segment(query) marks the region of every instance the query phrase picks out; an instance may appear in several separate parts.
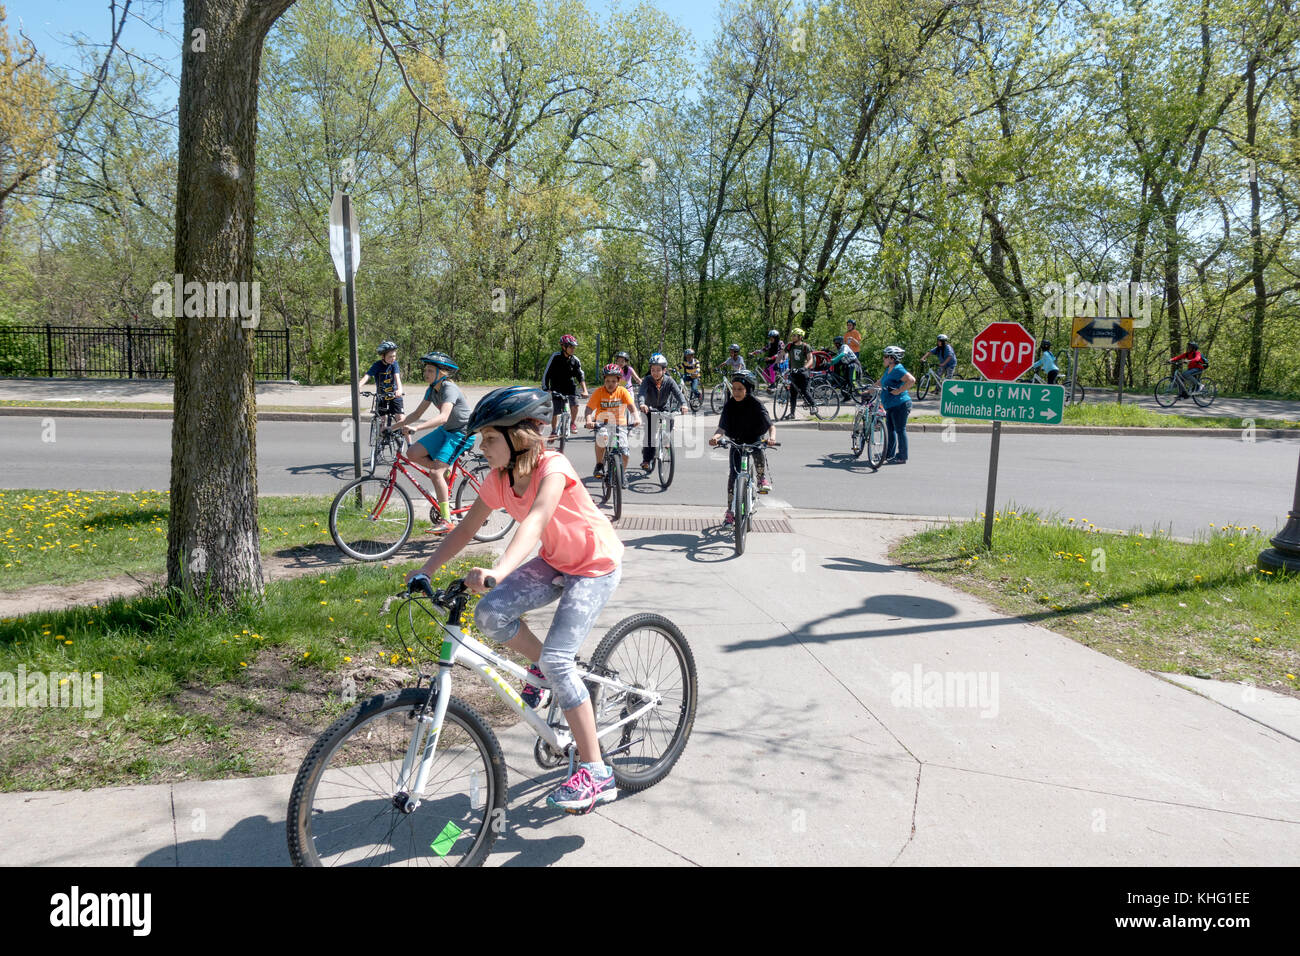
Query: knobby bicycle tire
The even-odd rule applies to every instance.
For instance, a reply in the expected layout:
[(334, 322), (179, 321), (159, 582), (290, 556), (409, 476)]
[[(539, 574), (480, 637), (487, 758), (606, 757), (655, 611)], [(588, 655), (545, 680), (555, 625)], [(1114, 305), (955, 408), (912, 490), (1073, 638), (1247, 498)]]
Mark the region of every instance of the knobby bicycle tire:
[[(456, 697), (450, 697), (437, 752), (446, 755), (457, 775), (438, 787), (438, 777), (432, 776), (421, 805), (409, 815), (393, 805), (395, 778), (415, 724), (410, 718), (428, 697), (428, 689), (405, 688), (378, 695), (350, 709), (319, 737), (304, 759), (291, 790), (286, 825), (290, 859), (295, 866), (355, 865), (422, 865), (446, 863), (460, 844), (465, 846), (454, 865), (481, 866), (503, 826), (508, 798), (507, 770), (500, 744), (489, 725), (475, 710)], [(392, 749), (385, 755), (378, 721), (385, 715), (401, 719), (393, 726)], [(471, 775), (469, 800), (448, 789), (467, 774), (482, 772), (481, 784)], [(348, 758), (362, 761), (359, 775), (346, 770)], [(357, 748), (344, 756), (339, 753), (351, 738)], [(348, 782), (333, 777), (321, 787), (330, 769)], [(481, 809), (477, 806), (479, 791), (484, 797)], [(361, 792), (368, 787), (374, 789), (368, 798)], [(380, 782), (391, 783), (387, 793)], [(472, 750), (469, 762), (461, 759)]]
[[(691, 648), (677, 626), (666, 617), (653, 613), (640, 613), (619, 621), (608, 631), (595, 650), (591, 662), (592, 669), (617, 673), (618, 679), (634, 686), (650, 686), (665, 696), (665, 704), (634, 722), (625, 725), (619, 738), (606, 738), (602, 743), (602, 750), (629, 749), (604, 758), (613, 767), (617, 786), (628, 793), (640, 792), (660, 782), (670, 771), (684, 749), (692, 729), (698, 697), (696, 666)], [(638, 702), (616, 694), (610, 696), (602, 685), (589, 684), (598, 728), (610, 718), (620, 719)], [(659, 636), (668, 646), (665, 652), (655, 653), (636, 640), (639, 634), (647, 631)], [(665, 731), (666, 740), (662, 753), (652, 757), (645, 756), (645, 746), (637, 752), (638, 743), (653, 742), (657, 731)], [(636, 645), (620, 656), (620, 646), (628, 641)], [(672, 684), (674, 672), (681, 680), (680, 690)]]
[[(395, 481), (390, 484), (389, 478), (372, 475), (364, 475), (349, 482), (337, 493), (330, 506), (327, 524), (335, 544), (344, 554), (357, 560), (372, 561), (382, 560), (397, 552), (410, 537), (414, 522), (414, 508), (409, 494)], [(358, 489), (361, 500), (357, 501)]]

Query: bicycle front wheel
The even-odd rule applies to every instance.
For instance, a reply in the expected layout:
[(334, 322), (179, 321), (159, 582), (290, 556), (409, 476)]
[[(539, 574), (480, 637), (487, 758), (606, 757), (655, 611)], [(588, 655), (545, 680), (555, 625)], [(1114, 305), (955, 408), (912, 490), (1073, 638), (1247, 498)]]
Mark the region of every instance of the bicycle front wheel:
[(289, 856), (296, 866), (480, 866), (504, 826), (508, 794), (506, 765), (498, 740), (482, 717), (456, 697), (450, 698), (422, 802), (412, 813), (398, 807), (398, 778), (414, 729), (417, 709), (428, 698), (428, 689), (405, 688), (375, 697), (351, 709), (320, 737), (305, 759), (292, 786), (287, 823)]
[(414, 520), (414, 512), (410, 496), (397, 482), (381, 476), (367, 475), (349, 482), (335, 497), (329, 509), (328, 527), (335, 544), (348, 556), (358, 560), (373, 561), (385, 559), (395, 553), (410, 537)]
[(917, 387), (917, 396), (918, 400), (924, 400), (929, 393), (933, 384), (933, 375), (927, 372), (921, 379)]
[(1202, 379), (1199, 388), (1192, 393), (1192, 397), (1197, 406), (1202, 407), (1208, 407), (1214, 402), (1217, 395), (1217, 388), (1212, 382), (1206, 379)]
[(851, 447), (854, 458), (860, 458), (865, 446), (866, 438), (867, 410), (865, 406), (861, 406), (856, 410), (851, 436)]
[(1167, 376), (1159, 381), (1155, 386), (1154, 395), (1157, 404), (1165, 408), (1172, 407), (1178, 399), (1178, 388), (1172, 376)]
[[(611, 495), (613, 503), (613, 521), (617, 521), (621, 518), (623, 501), (624, 473), (620, 450), (614, 454), (613, 464), (607, 467), (607, 472), (613, 474)], [(611, 456), (607, 454), (606, 459), (608, 463)]]
[(675, 463), (674, 450), (670, 439), (660, 446), (657, 466), (659, 481), (663, 490), (667, 490), (673, 480), (675, 469)]
[(689, 394), (688, 404), (692, 413), (698, 413), (703, 404), (703, 395), (701, 391), (693, 388)]
[(791, 390), (789, 386), (782, 384), (773, 392), (772, 401), (773, 418), (778, 421), (784, 418), (788, 413), (790, 409), (791, 395)]
[(734, 542), (735, 552), (737, 556), (743, 555), (747, 530), (747, 504), (748, 500), (747, 489), (749, 479), (747, 474), (739, 474), (736, 479), (733, 509), (734, 523)]
[[(698, 695), (696, 669), (692, 650), (676, 624), (660, 614), (644, 613), (628, 617), (614, 625), (597, 646), (591, 661), (592, 670), (638, 688), (661, 694), (661, 704), (600, 741), (605, 762), (613, 767), (618, 788), (630, 792), (641, 792), (665, 778), (685, 748), (693, 725)], [(617, 691), (594, 682), (588, 684), (598, 730), (635, 712), (646, 700), (632, 691)]]
[(559, 427), (559, 432), (556, 443), (558, 452), (563, 454), (569, 434), (571, 420), (569, 412), (567, 410), (560, 416)]
[[(454, 513), (458, 519), (463, 519), (478, 498), (481, 485), (489, 476), (491, 469), (485, 460), (477, 460), (463, 470), (455, 491)], [(493, 510), (473, 539), (481, 543), (493, 542), (501, 539), (515, 526), (515, 520), (505, 510)]]
[(712, 388), (710, 392), (710, 403), (711, 411), (716, 414), (720, 413), (728, 395), (730, 390), (721, 385), (717, 385)]
[(878, 469), (883, 462), (887, 443), (886, 421), (877, 415), (872, 415), (867, 429), (866, 442), (867, 463), (874, 469)]

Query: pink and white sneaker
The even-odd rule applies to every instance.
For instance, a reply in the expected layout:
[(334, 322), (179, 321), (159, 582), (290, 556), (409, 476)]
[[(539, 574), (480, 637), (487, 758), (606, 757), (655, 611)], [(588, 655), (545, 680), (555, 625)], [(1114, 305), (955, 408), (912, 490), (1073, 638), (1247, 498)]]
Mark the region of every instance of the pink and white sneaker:
[(617, 798), (617, 789), (612, 771), (605, 776), (596, 776), (586, 767), (580, 765), (573, 775), (561, 786), (547, 798), (547, 805), (576, 814), (586, 814), (600, 804), (611, 802)]

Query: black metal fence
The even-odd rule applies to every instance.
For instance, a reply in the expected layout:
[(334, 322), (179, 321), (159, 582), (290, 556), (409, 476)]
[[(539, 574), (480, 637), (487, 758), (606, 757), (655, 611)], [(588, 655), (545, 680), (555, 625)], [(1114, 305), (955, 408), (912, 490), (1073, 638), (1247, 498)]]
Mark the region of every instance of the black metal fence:
[[(34, 377), (171, 378), (174, 370), (173, 330), (168, 327), (135, 327), (99, 328), (46, 325), (40, 326), (0, 326), (0, 375)], [(254, 334), (254, 378), (288, 380), (290, 376), (289, 331), (255, 329)]]

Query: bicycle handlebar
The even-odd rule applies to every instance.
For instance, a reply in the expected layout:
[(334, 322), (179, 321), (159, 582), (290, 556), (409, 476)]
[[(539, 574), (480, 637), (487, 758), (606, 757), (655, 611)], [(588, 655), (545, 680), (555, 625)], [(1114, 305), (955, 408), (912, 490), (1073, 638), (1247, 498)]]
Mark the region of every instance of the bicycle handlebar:
[(764, 440), (754, 443), (739, 443), (724, 436), (719, 439), (716, 447), (722, 448), (733, 447), (743, 451), (755, 451), (767, 448), (777, 448), (781, 446), (781, 442)]

